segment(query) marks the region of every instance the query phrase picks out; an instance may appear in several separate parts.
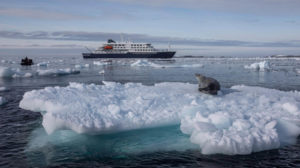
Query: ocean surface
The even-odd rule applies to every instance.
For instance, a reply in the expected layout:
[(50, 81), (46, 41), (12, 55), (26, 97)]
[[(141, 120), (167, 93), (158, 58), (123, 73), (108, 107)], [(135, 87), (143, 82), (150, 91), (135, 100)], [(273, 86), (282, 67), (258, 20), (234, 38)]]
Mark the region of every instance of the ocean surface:
[[(180, 122), (172, 124), (144, 127), (136, 129), (129, 129), (100, 134), (81, 133), (68, 129), (59, 129), (50, 134), (47, 133), (43, 125), (43, 112), (36, 112), (20, 108), (20, 102), (26, 92), (57, 86), (64, 88), (68, 86), (70, 82), (88, 84), (103, 85), (103, 81), (115, 82), (124, 85), (128, 83), (140, 83), (155, 90), (157, 83), (181, 83), (198, 84), (194, 73), (200, 73), (217, 79), (225, 90), (237, 85), (254, 86), (273, 89), (269, 92), (282, 91), (282, 95), (292, 91), (300, 91), (300, 58), (232, 57), (210, 57), (188, 58), (176, 58), (165, 60), (108, 59), (83, 59), (79, 56), (32, 56), (35, 65), (26, 67), (19, 64), (21, 57), (8, 56), (0, 55), (0, 95), (3, 99), (0, 106), (0, 167), (300, 167), (300, 136), (296, 138), (292, 144), (284, 145), (267, 150), (261, 150), (247, 154), (222, 154), (218, 152), (210, 154), (204, 154), (198, 143), (193, 143), (189, 134), (183, 133)], [(300, 105), (296, 96), (294, 106), (287, 109), (292, 112), (299, 113)], [(71, 101), (82, 100), (73, 96)], [(29, 110), (32, 104), (27, 103)], [(52, 99), (45, 97), (43, 101)], [(243, 106), (247, 106), (246, 102)]]

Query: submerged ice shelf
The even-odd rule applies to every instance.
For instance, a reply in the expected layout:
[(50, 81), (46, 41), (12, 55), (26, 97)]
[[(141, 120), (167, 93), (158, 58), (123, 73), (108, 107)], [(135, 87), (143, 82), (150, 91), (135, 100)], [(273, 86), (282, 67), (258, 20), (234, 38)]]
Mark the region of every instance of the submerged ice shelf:
[(195, 144), (199, 145), (203, 154), (212, 154), (216, 153), (229, 154), (248, 154), (259, 151), (277, 148), (282, 145), (293, 144), (300, 133), (300, 93), (296, 91), (292, 92), (286, 92), (273, 89), (268, 89), (259, 87), (239, 86), (234, 86), (229, 89), (222, 89), (217, 96), (206, 95), (198, 92), (196, 84), (182, 83), (162, 83), (151, 86), (145, 86), (141, 84), (133, 83), (122, 84), (111, 82), (104, 82), (104, 85), (72, 83), (66, 87), (47, 87), (43, 89), (30, 91), (25, 93), (20, 103), (20, 108), (43, 113), (43, 125), (46, 131), (50, 134), (57, 130), (66, 129), (70, 129), (78, 133), (97, 134), (177, 124), (180, 124), (181, 131), (186, 134), (190, 135), (190, 141)]

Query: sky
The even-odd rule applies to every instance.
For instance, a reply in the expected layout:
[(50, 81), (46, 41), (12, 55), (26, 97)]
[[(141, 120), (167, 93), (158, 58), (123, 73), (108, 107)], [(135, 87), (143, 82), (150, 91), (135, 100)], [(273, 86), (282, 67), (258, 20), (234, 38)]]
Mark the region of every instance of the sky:
[(236, 55), (248, 55), (261, 56), (277, 54), (287, 54), (300, 55), (300, 0), (294, 0), (1, 0), (0, 5), (0, 54), (8, 49), (61, 48), (69, 49), (89, 47), (96, 48), (109, 38), (120, 40), (120, 33), (128, 40), (136, 42), (150, 42), (159, 49), (165, 47), (170, 43), (173, 49), (177, 50), (180, 55), (205, 55), (209, 56)]

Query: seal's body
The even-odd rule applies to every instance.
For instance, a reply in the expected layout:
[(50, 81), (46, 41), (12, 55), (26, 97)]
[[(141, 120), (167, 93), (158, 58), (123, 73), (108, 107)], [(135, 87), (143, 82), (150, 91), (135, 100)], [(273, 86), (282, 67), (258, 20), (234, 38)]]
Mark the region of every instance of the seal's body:
[(201, 92), (208, 94), (217, 95), (218, 90), (220, 90), (220, 86), (219, 82), (215, 79), (201, 75), (202, 74), (195, 74), (196, 77), (199, 82), (199, 86), (198, 90)]

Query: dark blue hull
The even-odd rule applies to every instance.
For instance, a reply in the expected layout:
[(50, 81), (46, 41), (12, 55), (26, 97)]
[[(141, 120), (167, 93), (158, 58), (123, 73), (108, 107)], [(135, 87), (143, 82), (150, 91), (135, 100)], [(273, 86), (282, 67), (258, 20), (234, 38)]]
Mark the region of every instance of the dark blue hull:
[(125, 53), (127, 54), (121, 53), (82, 53), (84, 59), (85, 58), (172, 58), (175, 54), (177, 52), (173, 51), (168, 51), (170, 52), (165, 52), (147, 53)]

